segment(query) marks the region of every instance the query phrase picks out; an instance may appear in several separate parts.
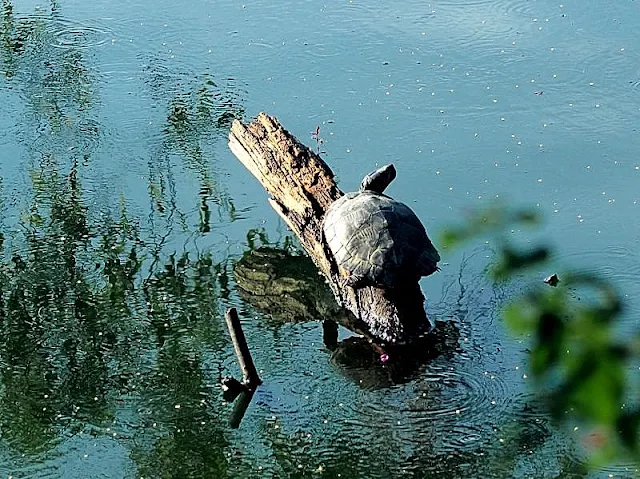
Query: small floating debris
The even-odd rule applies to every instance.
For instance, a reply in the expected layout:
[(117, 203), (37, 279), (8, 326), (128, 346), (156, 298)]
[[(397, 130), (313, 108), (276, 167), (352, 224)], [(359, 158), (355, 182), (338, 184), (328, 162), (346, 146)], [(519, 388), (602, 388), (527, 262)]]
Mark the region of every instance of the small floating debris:
[(549, 285), (555, 287), (560, 281), (558, 275), (554, 273), (554, 274), (551, 275), (544, 279), (544, 282)]

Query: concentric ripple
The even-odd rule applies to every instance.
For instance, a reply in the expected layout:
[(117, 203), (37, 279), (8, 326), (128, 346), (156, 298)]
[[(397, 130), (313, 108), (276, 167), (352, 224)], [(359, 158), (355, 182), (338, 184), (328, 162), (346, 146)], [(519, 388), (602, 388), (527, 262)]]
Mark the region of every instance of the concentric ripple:
[(59, 48), (68, 49), (89, 49), (106, 43), (112, 36), (112, 32), (108, 29), (101, 26), (87, 24), (65, 19), (57, 19), (48, 25), (52, 32), (52, 36), (53, 40), (52, 45)]
[(415, 389), (418, 395), (415, 399), (409, 402), (409, 410), (416, 419), (420, 417), (431, 420), (441, 417), (464, 417), (464, 421), (468, 423), (482, 422), (478, 419), (500, 413), (508, 402), (509, 395), (507, 385), (501, 376), (488, 372), (472, 372), (461, 370), (450, 366), (446, 367), (433, 368), (421, 378)]

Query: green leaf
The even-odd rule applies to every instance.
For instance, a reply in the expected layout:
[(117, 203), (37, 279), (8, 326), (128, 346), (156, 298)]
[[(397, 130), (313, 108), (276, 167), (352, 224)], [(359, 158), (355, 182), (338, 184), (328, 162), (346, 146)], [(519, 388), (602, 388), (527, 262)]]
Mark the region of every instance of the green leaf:
[(517, 301), (511, 303), (504, 308), (502, 314), (504, 320), (508, 327), (517, 334), (528, 334), (533, 331), (536, 323), (536, 319), (538, 315), (538, 311), (535, 306), (523, 301)]

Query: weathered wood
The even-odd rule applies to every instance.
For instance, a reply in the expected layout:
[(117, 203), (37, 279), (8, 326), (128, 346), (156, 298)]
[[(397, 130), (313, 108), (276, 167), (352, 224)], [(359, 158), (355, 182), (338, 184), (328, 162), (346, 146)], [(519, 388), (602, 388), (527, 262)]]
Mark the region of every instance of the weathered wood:
[(400, 290), (393, 292), (368, 287), (357, 290), (344, 286), (330, 252), (322, 236), (322, 221), (330, 204), (343, 195), (334, 180), (333, 172), (321, 158), (282, 127), (277, 119), (261, 112), (256, 119), (246, 125), (237, 120), (233, 123), (229, 136), (229, 147), (234, 154), (261, 183), (270, 195), (269, 202), (297, 236), (301, 243), (320, 271), (329, 281), (330, 286), (337, 300), (368, 326), (371, 336), (380, 342), (391, 343), (409, 341), (430, 327), (423, 305), (424, 298), (417, 283), (408, 285)]

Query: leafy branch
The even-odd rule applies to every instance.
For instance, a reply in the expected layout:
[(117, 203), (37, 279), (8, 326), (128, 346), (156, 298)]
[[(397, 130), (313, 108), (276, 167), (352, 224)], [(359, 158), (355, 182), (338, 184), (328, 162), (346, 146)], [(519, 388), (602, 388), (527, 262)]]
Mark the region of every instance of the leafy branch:
[[(640, 357), (640, 337), (637, 333), (621, 337), (616, 334), (617, 321), (625, 308), (616, 287), (600, 275), (570, 270), (558, 275), (561, 281), (545, 281), (528, 285), (519, 297), (514, 298), (504, 307), (502, 315), (508, 327), (515, 333), (530, 336), (529, 368), (537, 391), (545, 399), (554, 418), (563, 422), (576, 421), (586, 424), (591, 430), (587, 443), (594, 447), (590, 460), (591, 466), (625, 458), (640, 463), (640, 405), (636, 402), (629, 404), (628, 400), (638, 389), (628, 376), (630, 365)], [(470, 214), (464, 225), (446, 230), (441, 241), (447, 248), (456, 247), (465, 242), (491, 235), (497, 246), (497, 257), (489, 272), (493, 281), (512, 281), (533, 267), (548, 264), (552, 249), (543, 245), (527, 247), (516, 246), (506, 238), (506, 231), (521, 226), (539, 226), (541, 217), (533, 210), (516, 210), (495, 204), (487, 209)]]

